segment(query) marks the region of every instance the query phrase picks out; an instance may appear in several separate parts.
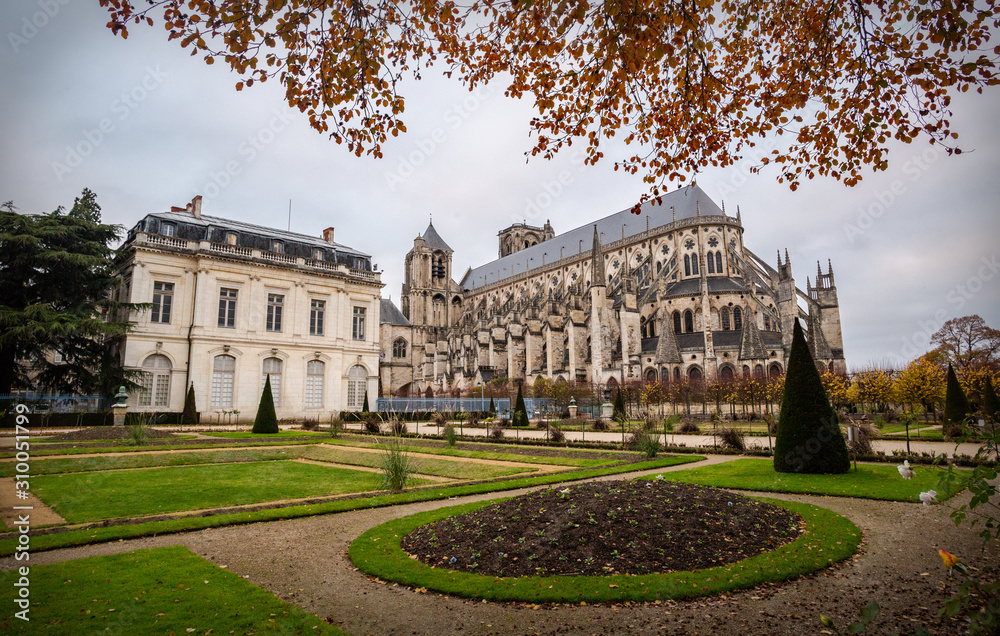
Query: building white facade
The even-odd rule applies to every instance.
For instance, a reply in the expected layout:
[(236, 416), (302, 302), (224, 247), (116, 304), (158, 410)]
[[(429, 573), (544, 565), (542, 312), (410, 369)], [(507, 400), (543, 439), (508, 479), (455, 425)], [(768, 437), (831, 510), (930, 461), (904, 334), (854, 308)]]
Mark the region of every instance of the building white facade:
[(224, 413), (247, 422), (255, 417), (266, 376), (270, 376), (277, 418), (326, 418), (345, 410), (360, 410), (366, 391), (373, 402), (378, 391), (380, 275), (372, 270), (369, 256), (333, 241), (333, 228), (325, 229), (323, 239), (202, 215), (200, 196), (185, 207), (146, 216), (130, 232), (119, 252), (122, 300), (151, 306), (130, 316), (135, 328), (125, 341), (124, 366), (145, 371), (144, 388), (130, 396), (129, 409), (145, 412), (181, 412), (188, 386), (194, 386), (196, 405), (204, 420)]

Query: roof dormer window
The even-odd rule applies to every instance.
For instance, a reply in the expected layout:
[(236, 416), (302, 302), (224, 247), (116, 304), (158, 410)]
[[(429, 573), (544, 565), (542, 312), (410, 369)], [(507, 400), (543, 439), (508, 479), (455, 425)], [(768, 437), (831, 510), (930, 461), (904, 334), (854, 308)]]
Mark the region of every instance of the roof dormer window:
[(284, 246), (283, 241), (275, 240), (271, 242), (271, 251), (275, 253), (284, 253)]
[(164, 236), (171, 237), (176, 237), (176, 224), (171, 222), (162, 221), (160, 224), (160, 234)]

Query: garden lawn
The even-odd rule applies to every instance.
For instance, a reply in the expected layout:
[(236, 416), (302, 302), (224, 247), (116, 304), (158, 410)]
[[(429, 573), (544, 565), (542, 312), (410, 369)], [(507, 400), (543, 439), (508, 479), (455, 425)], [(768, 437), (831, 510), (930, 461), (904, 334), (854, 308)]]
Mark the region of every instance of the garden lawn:
[[(596, 458), (592, 459), (577, 457), (530, 455), (492, 451), (472, 451), (443, 446), (410, 445), (403, 448), (405, 452), (432, 454), (444, 456), (477, 458), (489, 460), (556, 465), (571, 467), (595, 467), (609, 464), (615, 462), (606, 458)], [(370, 448), (381, 448), (378, 444), (329, 439), (325, 443), (340, 446)], [(623, 453), (620, 461), (635, 460), (637, 453)], [(585, 452), (606, 453), (610, 451), (573, 448), (574, 453)], [(466, 440), (462, 443), (471, 443)], [(489, 445), (486, 441), (483, 446)]]
[[(530, 467), (507, 466), (433, 459), (423, 457), (415, 458), (410, 456), (409, 460), (416, 473), (458, 479), (491, 479), (536, 470)], [(301, 456), (312, 460), (380, 468), (383, 460), (381, 453), (358, 452), (336, 447), (317, 447), (304, 448)], [(410, 447), (409, 452), (418, 452), (418, 448)]]
[[(197, 556), (184, 547), (172, 546), (117, 555), (93, 557), (49, 565), (29, 566), (30, 600), (29, 623), (13, 617), (16, 608), (12, 603), (0, 620), (0, 632), (10, 635), (52, 634), (72, 636), (95, 633), (130, 634), (343, 634), (341, 630), (227, 571)], [(20, 574), (12, 570), (0, 574), (0, 585), (11, 591)]]
[(70, 523), (94, 521), (308, 497), (372, 491), (380, 489), (381, 474), (288, 461), (266, 462), (142, 469), (38, 476), (32, 479), (32, 492), (53, 508)]
[[(779, 473), (775, 472), (772, 460), (747, 458), (718, 464), (662, 474), (665, 479), (709, 486), (757, 491), (837, 496), (898, 501), (919, 502), (919, 492), (938, 489), (938, 479), (942, 469), (932, 467), (914, 466), (915, 476), (910, 480), (902, 479), (895, 464), (883, 465), (859, 464), (857, 470), (852, 467), (848, 473), (837, 475), (822, 475)], [(938, 500), (943, 501), (956, 493), (938, 491)]]
[(257, 434), (247, 431), (215, 432), (205, 432), (200, 434), (209, 437), (214, 437), (236, 439), (272, 439), (282, 437), (304, 437), (329, 436), (329, 432), (319, 431), (282, 430), (277, 433), (271, 434)]
[[(305, 453), (299, 448), (237, 448), (213, 451), (205, 451), (161, 453), (134, 453), (122, 455), (105, 455), (77, 458), (71, 457), (34, 459), (31, 465), (32, 475), (95, 471), (119, 469), (222, 463), (262, 461), (286, 459), (297, 459)], [(12, 462), (0, 462), (0, 477), (12, 477), (16, 471), (16, 464)]]

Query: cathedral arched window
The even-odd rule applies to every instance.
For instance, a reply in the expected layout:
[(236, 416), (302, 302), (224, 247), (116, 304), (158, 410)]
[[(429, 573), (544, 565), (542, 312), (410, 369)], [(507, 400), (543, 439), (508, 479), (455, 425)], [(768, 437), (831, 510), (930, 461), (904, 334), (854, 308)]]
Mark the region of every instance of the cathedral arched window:
[(711, 274), (715, 274), (715, 265), (714, 254), (710, 251), (707, 255), (707, 273)]
[(402, 338), (399, 338), (393, 342), (393, 357), (398, 358), (402, 358), (406, 357), (407, 353), (407, 344), (406, 340)]
[(438, 326), (445, 326), (446, 317), (445, 302), (444, 298), (440, 294), (433, 296), (432, 303), (432, 307), (433, 325)]
[(734, 372), (731, 366), (726, 365), (721, 368), (719, 376), (721, 381), (726, 382), (732, 382), (734, 379)]
[(691, 273), (691, 262), (690, 255), (684, 254), (684, 261), (685, 275), (690, 277)]
[(721, 251), (715, 252), (716, 266), (716, 271), (720, 274), (724, 273), (722, 262), (722, 258)]
[(681, 320), (681, 316), (679, 311), (674, 311), (672, 316), (673, 320), (673, 324), (675, 333), (682, 333)]
[(743, 326), (742, 325), (742, 310), (738, 307), (733, 308), (733, 321), (735, 330), (741, 330)]
[(771, 329), (771, 321), (769, 316), (765, 314), (764, 319), (764, 327), (765, 331), (770, 331)]
[(693, 275), (699, 275), (699, 265), (697, 256), (693, 256), (691, 259), (691, 269)]
[(693, 314), (689, 309), (684, 312), (684, 324), (686, 333), (690, 333), (694, 331), (694, 325)]
[(720, 311), (721, 328), (724, 332), (730, 330), (731, 326), (730, 319), (730, 315), (728, 307), (723, 307)]
[(756, 364), (754, 370), (754, 377), (757, 379), (762, 379), (764, 376), (764, 369), (762, 365)]
[(679, 381), (681, 377), (681, 372), (679, 367), (675, 367), (674, 370), (674, 379), (675, 381)]

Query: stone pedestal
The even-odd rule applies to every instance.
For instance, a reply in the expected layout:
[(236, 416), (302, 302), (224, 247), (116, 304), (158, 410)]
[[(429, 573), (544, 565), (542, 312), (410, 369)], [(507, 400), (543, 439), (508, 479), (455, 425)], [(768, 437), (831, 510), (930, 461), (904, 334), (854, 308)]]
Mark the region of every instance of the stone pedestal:
[(601, 406), (601, 415), (602, 419), (610, 420), (613, 416), (614, 409), (613, 404), (609, 401), (605, 401)]
[(124, 426), (124, 422), (127, 409), (127, 406), (120, 406), (116, 405), (112, 407), (114, 424), (113, 425), (117, 427)]
[(568, 408), (570, 418), (576, 418), (577, 416), (578, 409), (577, 405), (573, 404), (570, 404)]

